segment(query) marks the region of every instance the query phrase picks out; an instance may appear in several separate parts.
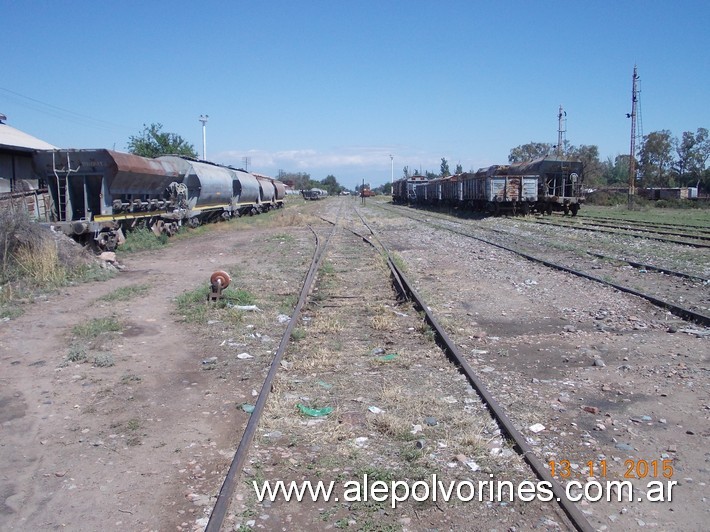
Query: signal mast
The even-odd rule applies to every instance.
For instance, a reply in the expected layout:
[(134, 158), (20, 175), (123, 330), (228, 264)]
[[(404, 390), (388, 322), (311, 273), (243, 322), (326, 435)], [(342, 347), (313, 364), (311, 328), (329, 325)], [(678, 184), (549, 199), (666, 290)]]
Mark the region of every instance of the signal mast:
[(566, 140), (565, 136), (566, 130), (566, 113), (563, 109), (562, 105), (560, 105), (558, 115), (558, 139), (556, 149), (556, 153), (558, 157), (561, 156), (563, 151)]
[(635, 158), (636, 154), (636, 128), (637, 112), (638, 94), (637, 83), (639, 78), (637, 74), (637, 68), (635, 64), (633, 71), (632, 86), (632, 110), (630, 114), (627, 113), (627, 118), (631, 118), (631, 136), (630, 145), (628, 197), (628, 208), (629, 210), (633, 208), (633, 197), (635, 193), (635, 184), (636, 162)]

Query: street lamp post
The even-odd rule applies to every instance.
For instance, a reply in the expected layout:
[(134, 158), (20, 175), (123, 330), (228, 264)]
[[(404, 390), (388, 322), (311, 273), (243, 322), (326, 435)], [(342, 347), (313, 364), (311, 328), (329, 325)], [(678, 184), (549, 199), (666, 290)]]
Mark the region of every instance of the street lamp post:
[(202, 160), (207, 160), (206, 157), (206, 124), (208, 120), (209, 116), (210, 115), (200, 115), (199, 121), (202, 123), (202, 129), (203, 147)]

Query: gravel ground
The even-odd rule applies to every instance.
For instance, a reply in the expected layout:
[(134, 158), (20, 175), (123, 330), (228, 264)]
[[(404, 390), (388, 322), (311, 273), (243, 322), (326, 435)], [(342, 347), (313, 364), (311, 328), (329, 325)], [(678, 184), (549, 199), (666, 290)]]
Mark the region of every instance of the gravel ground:
[[(292, 201), (284, 211), (216, 226), (198, 237), (175, 241), (163, 250), (118, 257), (127, 268), (110, 281), (66, 288), (27, 308), (24, 316), (0, 323), (0, 528), (7, 530), (73, 529), (202, 530), (269, 364), (280, 339), (315, 246), (310, 226), (325, 235), (331, 227), (311, 213), (340, 222), (302, 322), (297, 326), (229, 514), (229, 528), (240, 529), (545, 530), (569, 528), (554, 502), (403, 502), (395, 509), (372, 500), (349, 503), (257, 503), (250, 481), (318, 479), (342, 483), (369, 475), (371, 481), (422, 480), (436, 474), (445, 481), (534, 480), (530, 471), (506, 442), (471, 388), (443, 356), (418, 312), (408, 304), (398, 305), (379, 255), (342, 227), (358, 228), (355, 206), (370, 220), (446, 329), (544, 461), (553, 461), (561, 480), (586, 479), (590, 463), (597, 481), (620, 479), (626, 472), (643, 473), (641, 460), (659, 466), (632, 482), (646, 493), (649, 480), (676, 481), (671, 502), (578, 503), (594, 527), (603, 530), (651, 528), (701, 530), (707, 519), (709, 408), (707, 331), (678, 319), (636, 297), (523, 260), (503, 250), (384, 211), (371, 198), (364, 208), (352, 197), (315, 202)], [(228, 292), (243, 290), (260, 311), (241, 311), (229, 307), (179, 306), (218, 269), (228, 270), (234, 281)], [(699, 252), (677, 253), (658, 246), (595, 239), (578, 245), (620, 251), (668, 264), (694, 264), (695, 272), (707, 276), (707, 256)], [(78, 325), (98, 317), (114, 319), (121, 326), (89, 346), (86, 359), (68, 363)], [(530, 227), (516, 220), (492, 219), (469, 223), (512, 233), (516, 238), (533, 239)], [(537, 246), (548, 241), (552, 230), (558, 243), (560, 230), (535, 228)], [(129, 287), (148, 287), (126, 300), (107, 297)], [(308, 417), (297, 407), (334, 409), (328, 416)], [(708, 286), (694, 287), (702, 293), (696, 304), (707, 308)], [(662, 460), (672, 460), (672, 479), (663, 478)], [(539, 248), (540, 255), (557, 254), (557, 246)], [(108, 353), (114, 365), (97, 364)]]
[[(710, 434), (708, 402), (708, 337), (703, 329), (681, 321), (639, 299), (599, 285), (536, 265), (499, 249), (406, 220), (391, 218), (379, 222), (390, 246), (402, 256), (410, 276), (438, 314), (442, 316), (457, 344), (471, 353), (470, 362), (481, 368), (481, 375), (521, 428), (541, 423), (546, 430), (530, 435), (544, 460), (569, 460), (576, 475), (585, 473), (589, 461), (597, 471), (602, 460), (607, 462), (607, 478), (614, 480), (640, 461), (672, 460), (678, 488), (671, 503), (595, 503), (581, 506), (594, 526), (614, 529), (653, 526), (663, 529), (701, 529), (708, 512), (707, 500), (702, 494), (708, 479), (707, 448), (702, 443)], [(514, 220), (485, 220), (484, 224), (507, 227), (519, 224)], [(556, 253), (541, 245), (537, 254), (547, 257)], [(702, 288), (705, 302), (708, 296), (708, 287)], [(635, 483), (643, 488), (648, 477)]]

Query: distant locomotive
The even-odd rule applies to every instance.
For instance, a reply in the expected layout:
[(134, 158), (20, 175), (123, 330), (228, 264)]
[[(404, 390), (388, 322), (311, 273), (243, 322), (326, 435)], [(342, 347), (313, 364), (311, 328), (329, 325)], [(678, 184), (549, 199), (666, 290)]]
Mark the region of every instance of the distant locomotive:
[(139, 224), (150, 228), (156, 233), (174, 234), (182, 224), (196, 226), (205, 222), (249, 214), (255, 214), (283, 206), (285, 186), (277, 181), (232, 168), (178, 156), (164, 156), (152, 159), (105, 149), (92, 150), (55, 150), (34, 152), (33, 161), (38, 178), (46, 182), (50, 196), (52, 224), (83, 243), (92, 243), (101, 249), (113, 250), (123, 238), (123, 231)]
[(393, 203), (431, 205), (442, 205), (475, 210), (496, 214), (506, 213), (525, 214), (536, 212), (547, 214), (557, 211), (576, 215), (584, 199), (581, 193), (582, 175), (582, 163), (578, 160), (545, 157), (527, 162), (492, 166), (480, 169), (474, 173), (466, 173), (430, 180), (419, 176), (398, 180), (393, 187)]

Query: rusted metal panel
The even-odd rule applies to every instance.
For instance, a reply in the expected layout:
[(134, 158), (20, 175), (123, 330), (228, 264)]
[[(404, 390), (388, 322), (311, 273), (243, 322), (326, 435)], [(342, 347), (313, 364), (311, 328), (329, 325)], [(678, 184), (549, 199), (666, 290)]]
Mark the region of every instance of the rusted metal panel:
[(517, 177), (509, 177), (493, 177), (487, 178), (485, 186), (486, 200), (492, 202), (503, 202), (518, 201), (520, 197), (520, 190), (521, 180)]
[[(92, 166), (93, 171), (105, 169), (109, 177), (108, 186), (112, 195), (161, 195), (168, 185), (179, 177), (179, 168), (170, 162), (159, 159), (150, 159), (130, 154), (107, 150), (97, 150), (95, 159), (85, 161), (84, 165)], [(112, 176), (110, 175), (112, 170), (116, 173)]]

